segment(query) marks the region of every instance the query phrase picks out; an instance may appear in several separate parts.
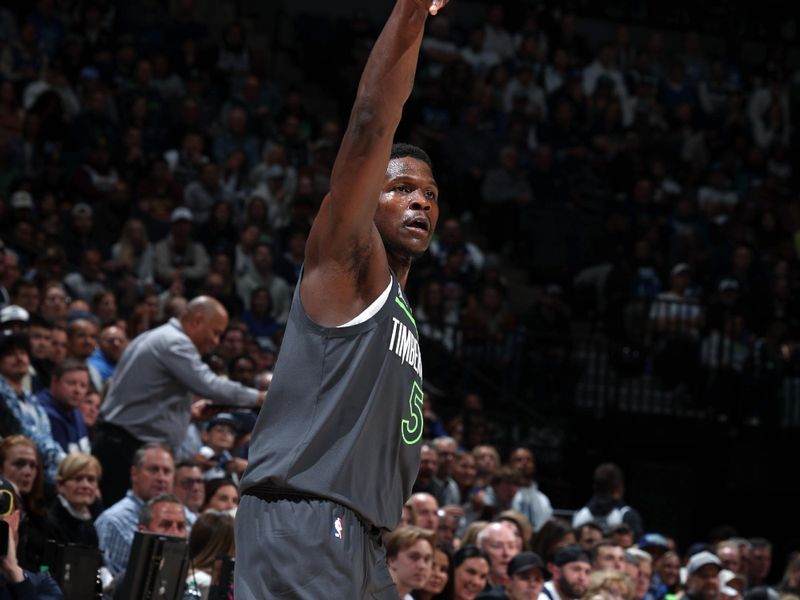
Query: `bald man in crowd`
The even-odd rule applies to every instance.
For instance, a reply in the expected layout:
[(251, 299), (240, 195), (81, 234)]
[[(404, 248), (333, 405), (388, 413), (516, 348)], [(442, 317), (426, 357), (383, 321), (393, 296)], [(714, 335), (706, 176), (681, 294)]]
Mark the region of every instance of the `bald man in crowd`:
[(137, 448), (145, 443), (156, 442), (166, 444), (174, 449), (180, 446), (192, 418), (199, 418), (208, 412), (208, 400), (192, 403), (192, 394), (219, 404), (252, 407), (263, 403), (264, 393), (215, 375), (200, 357), (216, 348), (228, 322), (228, 313), (216, 299), (201, 295), (191, 301), (183, 315), (137, 337), (128, 345), (116, 368), (114, 380), (102, 405), (93, 445), (93, 453), (102, 463), (104, 475), (100, 489), (107, 505), (124, 496), (128, 484), (126, 471), (115, 467), (129, 464)]

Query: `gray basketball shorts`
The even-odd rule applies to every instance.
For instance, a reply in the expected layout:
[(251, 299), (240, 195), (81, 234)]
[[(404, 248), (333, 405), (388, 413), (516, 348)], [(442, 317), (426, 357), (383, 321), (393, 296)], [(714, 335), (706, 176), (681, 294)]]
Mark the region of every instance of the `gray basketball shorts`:
[(283, 499), (266, 501), (254, 496), (244, 495), (236, 513), (236, 551), (234, 591), (236, 600), (294, 599), (299, 600), (398, 600), (398, 595), (386, 565), (385, 552), (378, 530), (369, 531), (352, 510), (330, 501), (319, 499)]

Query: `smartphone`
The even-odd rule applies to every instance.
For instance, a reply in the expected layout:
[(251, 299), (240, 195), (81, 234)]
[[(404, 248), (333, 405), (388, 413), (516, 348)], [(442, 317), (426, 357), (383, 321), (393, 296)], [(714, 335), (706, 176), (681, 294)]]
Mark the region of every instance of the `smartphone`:
[(9, 525), (4, 519), (0, 519), (0, 557), (5, 557), (8, 552), (9, 530)]

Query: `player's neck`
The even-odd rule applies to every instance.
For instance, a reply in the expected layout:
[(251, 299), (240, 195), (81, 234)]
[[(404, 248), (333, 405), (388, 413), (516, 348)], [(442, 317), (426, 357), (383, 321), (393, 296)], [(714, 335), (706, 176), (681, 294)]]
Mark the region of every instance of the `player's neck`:
[(400, 285), (404, 290), (410, 270), (412, 260), (411, 257), (399, 255), (395, 253), (389, 252), (387, 247), (387, 258), (389, 265)]

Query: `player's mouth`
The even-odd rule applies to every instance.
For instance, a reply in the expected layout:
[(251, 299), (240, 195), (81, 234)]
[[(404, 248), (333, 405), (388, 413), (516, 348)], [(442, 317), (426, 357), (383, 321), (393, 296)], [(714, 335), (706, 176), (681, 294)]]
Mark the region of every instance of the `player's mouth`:
[(430, 231), (430, 221), (426, 217), (422, 216), (414, 216), (404, 220), (403, 224), (406, 228), (420, 231), (426, 233)]

